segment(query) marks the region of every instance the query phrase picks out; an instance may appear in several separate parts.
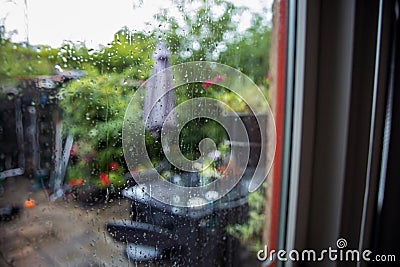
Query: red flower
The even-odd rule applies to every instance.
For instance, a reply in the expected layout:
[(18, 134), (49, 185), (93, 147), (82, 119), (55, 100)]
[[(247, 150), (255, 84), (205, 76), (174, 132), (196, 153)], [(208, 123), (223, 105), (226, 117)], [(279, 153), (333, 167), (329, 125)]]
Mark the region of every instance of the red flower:
[(227, 166), (226, 165), (222, 165), (218, 167), (218, 169), (220, 173), (224, 173), (227, 168)]
[(78, 186), (82, 186), (83, 184), (83, 178), (72, 178), (74, 179), (69, 180), (68, 184), (72, 187)]
[(212, 86), (213, 82), (212, 80), (205, 80), (207, 81), (203, 82), (202, 86), (203, 88), (207, 88), (211, 86)]
[(112, 171), (116, 171), (120, 168), (119, 167), (118, 163), (114, 162), (111, 162), (109, 166), (110, 170)]
[(203, 82), (202, 87), (204, 88), (208, 88), (210, 87), (214, 84), (222, 81), (226, 78), (220, 75), (216, 75), (212, 80), (205, 80), (207, 81)]
[(132, 168), (130, 171), (131, 175), (135, 175), (138, 174), (138, 170), (136, 168)]
[(82, 186), (83, 184), (83, 178), (80, 178), (75, 181), (75, 186)]
[(214, 83), (217, 83), (222, 81), (226, 79), (224, 77), (220, 75), (216, 75), (213, 80)]
[(101, 183), (103, 186), (107, 186), (110, 185), (109, 175), (105, 173), (101, 173), (100, 176)]
[(77, 155), (78, 147), (75, 145), (74, 144), (71, 148), (70, 153), (70, 157), (73, 157)]

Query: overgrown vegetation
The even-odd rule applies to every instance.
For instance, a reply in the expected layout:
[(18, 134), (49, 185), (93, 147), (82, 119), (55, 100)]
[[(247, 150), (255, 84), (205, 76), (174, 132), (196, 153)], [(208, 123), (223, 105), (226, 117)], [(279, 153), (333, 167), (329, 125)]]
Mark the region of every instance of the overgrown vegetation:
[[(5, 28), (0, 25), (0, 80), (3, 84), (24, 77), (52, 74), (56, 71), (72, 69), (84, 70), (87, 76), (74, 81), (60, 90), (59, 103), (64, 111), (63, 117), (68, 133), (74, 135), (76, 140), (73, 150), (73, 159), (68, 172), (69, 180), (82, 178), (87, 181), (102, 187), (107, 187), (112, 183), (118, 186), (123, 185), (122, 174), (128, 171), (124, 162), (121, 141), (121, 135), (124, 112), (130, 98), (140, 84), (148, 78), (153, 67), (152, 53), (156, 44), (161, 40), (166, 43), (172, 54), (171, 64), (192, 61), (217, 61), (238, 69), (251, 78), (267, 93), (268, 86), (270, 29), (260, 14), (254, 14), (251, 26), (243, 33), (236, 33), (237, 23), (233, 18), (246, 10), (238, 7), (227, 1), (219, 1), (215, 3), (223, 12), (218, 15), (212, 15), (210, 8), (204, 1), (199, 1), (199, 7), (191, 12), (185, 1), (178, 1), (177, 6), (183, 18), (181, 23), (177, 18), (165, 16), (163, 11), (156, 16), (163, 27), (145, 33), (133, 32), (126, 27), (115, 33), (110, 44), (99, 50), (95, 50), (69, 42), (65, 43), (59, 48), (44, 46), (33, 47), (27, 44), (10, 42), (5, 36)], [(250, 218), (246, 224), (230, 226), (229, 232), (243, 241), (258, 247), (264, 218), (263, 213), (264, 195), (262, 189), (249, 195)], [(211, 136), (221, 144), (226, 136), (224, 131), (216, 122), (199, 119), (186, 127), (182, 133), (182, 148), (188, 156), (192, 152), (191, 157), (196, 157), (198, 142), (206, 136)], [(242, 111), (247, 111), (246, 105), (225, 90), (216, 86), (207, 90), (200, 84), (187, 87), (177, 92), (177, 103), (182, 102), (190, 98), (202, 96), (214, 97), (230, 103)], [(149, 153), (156, 158), (160, 153), (160, 147), (150, 145), (155, 140), (149, 135), (147, 139)]]

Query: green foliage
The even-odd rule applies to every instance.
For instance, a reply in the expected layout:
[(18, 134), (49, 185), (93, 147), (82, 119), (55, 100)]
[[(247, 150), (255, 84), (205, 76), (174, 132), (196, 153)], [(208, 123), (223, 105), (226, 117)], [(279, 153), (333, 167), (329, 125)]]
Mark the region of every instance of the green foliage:
[[(181, 0), (176, 2), (184, 22), (180, 24), (176, 18), (163, 15), (167, 12), (162, 12), (156, 16), (161, 25), (167, 24), (167, 30), (160, 30), (154, 34), (161, 39), (165, 40), (173, 55), (173, 62), (178, 63), (192, 61), (217, 61), (235, 68), (247, 75), (260, 86), (267, 87), (266, 78), (269, 71), (269, 61), (270, 39), (271, 27), (265, 23), (265, 21), (261, 14), (252, 14), (253, 17), (251, 26), (243, 33), (237, 33), (238, 22), (233, 19), (247, 10), (245, 7), (237, 7), (227, 1), (216, 1), (211, 5), (205, 1), (197, 1), (189, 2)], [(201, 6), (191, 13), (187, 11), (194, 2)], [(221, 15), (209, 15), (213, 14), (212, 10), (219, 10), (224, 10)]]
[(269, 62), (270, 38), (271, 30), (269, 26), (263, 24), (261, 15), (255, 13), (252, 25), (242, 36), (239, 36), (235, 42), (229, 43), (227, 45), (227, 49), (221, 53), (219, 60), (224, 63), (239, 70), (251, 78), (256, 84), (267, 87), (266, 78), (269, 71)]
[(32, 48), (25, 44), (19, 44), (13, 43), (9, 40), (5, 38), (4, 33), (5, 31), (4, 26), (0, 26), (0, 81), (8, 81), (15, 77), (24, 77), (34, 75), (40, 75), (49, 74), (53, 68), (51, 64), (48, 60), (42, 58), (39, 53), (40, 49), (36, 50)]
[[(191, 121), (184, 126), (180, 134), (180, 148), (183, 154), (190, 159), (197, 159), (200, 155), (198, 144), (203, 138), (210, 138), (215, 142), (217, 146), (221, 145), (228, 137), (224, 128), (218, 123), (216, 121), (204, 118), (199, 118)], [(190, 99), (198, 97), (206, 97), (219, 99), (219, 96), (223, 95), (225, 89), (215, 85), (211, 88), (206, 89), (199, 83), (194, 83), (178, 87), (175, 91), (177, 105), (178, 105)]]
[(136, 79), (144, 80), (150, 75), (152, 68), (152, 61), (151, 56), (155, 46), (154, 41), (151, 37), (141, 33), (133, 33), (126, 28), (123, 28), (114, 35), (114, 40), (109, 45), (99, 52), (95, 53), (94, 54), (92, 59), (95, 66), (96, 66), (100, 73), (107, 72), (114, 72), (121, 73), (127, 70), (130, 70), (132, 77)]
[(142, 33), (133, 33), (124, 27), (114, 35), (114, 39), (109, 45), (98, 51), (90, 49), (81, 44), (78, 45), (71, 42), (65, 42), (61, 47), (57, 49), (46, 46), (39, 46), (35, 47), (22, 43), (23, 44), (14, 43), (5, 37), (5, 27), (0, 24), (0, 81), (6, 81), (21, 77), (41, 75), (49, 75), (60, 69), (70, 69), (85, 70), (92, 73), (96, 70), (99, 74), (112, 73), (124, 73), (130, 77), (136, 79), (144, 80), (148, 78), (151, 72), (152, 66), (152, 60), (151, 55), (154, 49), (154, 40), (152, 36), (148, 36)]
[[(160, 33), (161, 38), (165, 37), (167, 43), (173, 52), (177, 52), (174, 59), (177, 63), (190, 61), (203, 60), (214, 61), (218, 59), (218, 54), (221, 46), (225, 44), (224, 37), (227, 33), (235, 31), (236, 26), (232, 19), (234, 15), (241, 13), (245, 9), (235, 7), (232, 3), (225, 1), (217, 1), (210, 5), (205, 1), (190, 2), (181, 0), (176, 3), (183, 19), (183, 25), (179, 25), (177, 18), (164, 16), (163, 12), (157, 16), (161, 25), (166, 24), (170, 25), (166, 31)], [(221, 9), (225, 11), (219, 16), (213, 14), (212, 10)], [(190, 7), (195, 3), (201, 5), (194, 10)]]
[[(86, 179), (98, 180), (99, 175), (110, 171), (110, 162), (116, 162), (120, 166), (119, 171), (120, 177), (125, 172), (121, 138), (122, 136), (122, 128), (125, 110), (130, 99), (136, 88), (129, 83), (124, 83), (125, 77), (119, 74), (108, 74), (104, 75), (97, 75), (95, 79), (92, 77), (88, 77), (72, 82), (60, 91), (60, 105), (64, 111), (64, 123), (69, 134), (74, 134), (77, 146), (77, 162), (70, 167), (69, 177), (73, 178), (85, 176)], [(112, 175), (118, 185), (122, 183), (111, 174), (110, 179)]]
[(264, 215), (265, 193), (264, 195), (265, 186), (261, 186), (263, 187), (254, 192), (249, 194), (248, 198), (249, 210), (249, 217), (246, 223), (242, 224), (231, 225), (227, 226), (228, 233), (237, 238), (242, 242), (248, 246), (251, 250), (255, 252), (259, 251), (262, 247), (262, 231), (264, 224)]

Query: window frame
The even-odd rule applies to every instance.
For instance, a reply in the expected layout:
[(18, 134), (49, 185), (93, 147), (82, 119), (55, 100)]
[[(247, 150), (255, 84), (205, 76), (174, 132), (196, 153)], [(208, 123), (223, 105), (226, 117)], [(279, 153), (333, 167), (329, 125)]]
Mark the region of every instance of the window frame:
[[(281, 186), (280, 215), (282, 219), (280, 225), (278, 249), (293, 250), (311, 249), (321, 250), (330, 246), (334, 247), (338, 238), (342, 237), (346, 239), (349, 247), (361, 250), (370, 247), (373, 227), (380, 169), (387, 84), (387, 71), (390, 43), (390, 11), (395, 1), (377, 1), (369, 2), (340, 0), (335, 2), (314, 0), (298, 1), (288, 0), (288, 28), (287, 63), (284, 141)], [(292, 266), (297, 264), (291, 262), (276, 262), (278, 266)], [(336, 266), (336, 262), (323, 262), (328, 266)], [(358, 267), (366, 263), (357, 263)]]

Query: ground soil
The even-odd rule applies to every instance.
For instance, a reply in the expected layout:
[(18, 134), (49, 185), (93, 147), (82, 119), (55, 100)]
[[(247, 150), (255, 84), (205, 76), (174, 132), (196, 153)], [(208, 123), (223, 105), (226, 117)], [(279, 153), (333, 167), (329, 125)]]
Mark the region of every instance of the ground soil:
[[(42, 189), (34, 192), (30, 191), (31, 184), (30, 180), (24, 177), (15, 177), (6, 179), (3, 183), (4, 193), (0, 200), (0, 206), (15, 205), (22, 207), (17, 217), (8, 222), (0, 222), (0, 266), (80, 266), (135, 266), (125, 258), (125, 245), (114, 241), (108, 234), (105, 228), (106, 223), (121, 219), (129, 219), (130, 202), (126, 199), (117, 199), (110, 202), (97, 204), (92, 206), (61, 198), (55, 201), (50, 201), (47, 191)], [(35, 208), (23, 208), (24, 201), (29, 197), (35, 200)]]

